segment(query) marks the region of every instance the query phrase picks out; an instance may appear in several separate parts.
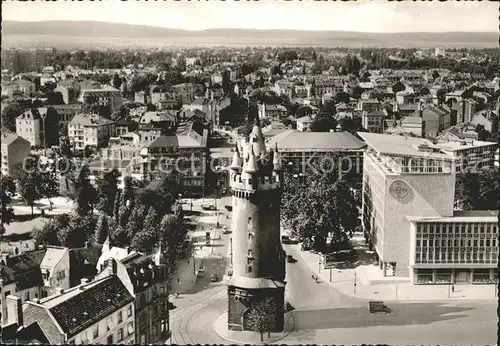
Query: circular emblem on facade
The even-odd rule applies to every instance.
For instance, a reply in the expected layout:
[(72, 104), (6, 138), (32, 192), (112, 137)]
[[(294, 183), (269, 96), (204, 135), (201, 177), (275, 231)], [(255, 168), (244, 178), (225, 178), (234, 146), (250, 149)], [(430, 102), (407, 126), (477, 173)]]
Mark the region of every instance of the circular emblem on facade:
[(400, 199), (405, 198), (409, 191), (409, 187), (407, 183), (401, 180), (397, 180), (392, 183), (389, 190), (391, 195), (396, 199)]

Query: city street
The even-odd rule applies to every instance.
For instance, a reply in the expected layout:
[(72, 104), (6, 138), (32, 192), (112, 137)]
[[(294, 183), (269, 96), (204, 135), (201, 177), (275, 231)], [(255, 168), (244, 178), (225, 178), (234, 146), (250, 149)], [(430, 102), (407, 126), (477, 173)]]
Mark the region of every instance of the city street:
[[(287, 273), (286, 300), (294, 308), (290, 312), (295, 322), (295, 328), (287, 337), (277, 342), (279, 344), (323, 344), (336, 343), (355, 344), (368, 343), (413, 344), (417, 342), (423, 344), (496, 344), (496, 305), (486, 301), (433, 302), (427, 303), (387, 302), (392, 310), (391, 314), (369, 314), (368, 309), (368, 301), (360, 298), (350, 297), (339, 292), (325, 282), (316, 282), (312, 279), (309, 267), (300, 261), (298, 245), (285, 245), (284, 250), (299, 261), (295, 263), (287, 263)], [(234, 344), (222, 338), (214, 331), (213, 323), (227, 308), (226, 287), (222, 281), (210, 282), (209, 276), (215, 272), (221, 276), (227, 263), (226, 255), (229, 235), (223, 235), (216, 254), (202, 258), (205, 265), (205, 274), (190, 291), (173, 300), (176, 309), (171, 311), (172, 344)], [(230, 199), (226, 197), (223, 202), (218, 199), (218, 207), (229, 203)], [(206, 198), (204, 203), (197, 202), (193, 205), (210, 204)], [(200, 221), (211, 216), (202, 214)], [(228, 221), (225, 217), (220, 220)]]

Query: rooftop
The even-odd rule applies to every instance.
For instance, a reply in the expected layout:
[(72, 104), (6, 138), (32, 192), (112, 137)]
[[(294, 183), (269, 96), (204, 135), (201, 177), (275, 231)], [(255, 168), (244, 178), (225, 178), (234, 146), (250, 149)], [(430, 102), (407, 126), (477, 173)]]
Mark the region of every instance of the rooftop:
[(81, 285), (55, 296), (52, 296), (42, 300), (39, 304), (48, 309), (62, 329), (70, 337), (87, 328), (114, 312), (132, 302), (134, 299), (117, 276), (110, 276), (103, 279), (95, 281), (85, 285)]
[(364, 143), (349, 132), (303, 132), (293, 130), (289, 130), (277, 135), (269, 140), (268, 146), (273, 148), (276, 142), (279, 150), (295, 150), (318, 151), (345, 150), (359, 150), (365, 147)]
[(97, 126), (110, 125), (114, 122), (110, 120), (96, 114), (88, 114), (78, 113), (80, 114), (75, 114), (75, 115), (69, 123), (71, 125), (93, 126)]
[(40, 265), (45, 255), (46, 249), (37, 249), (39, 250), (28, 251), (16, 256), (9, 256), (6, 264), (0, 264), (0, 277), (4, 280), (4, 284), (15, 282), (18, 290), (21, 290), (37, 286), (42, 286), (43, 284), (40, 268)]
[(498, 221), (499, 210), (470, 210), (468, 211), (454, 211), (453, 217), (431, 217), (411, 216), (407, 216), (407, 220), (414, 222), (493, 222), (496, 224)]
[(435, 144), (440, 147), (442, 150), (447, 151), (456, 151), (474, 148), (489, 146), (495, 146), (498, 144), (494, 142), (479, 141), (477, 140), (466, 141), (464, 140), (460, 142), (459, 141), (439, 142)]
[[(392, 155), (430, 157), (440, 159), (452, 159), (449, 155), (441, 151), (439, 147), (434, 146), (430, 141), (420, 138), (397, 136), (364, 132), (358, 132), (358, 134), (366, 143), (371, 148), (381, 154)], [(433, 150), (433, 152), (419, 150), (418, 147), (423, 145)]]

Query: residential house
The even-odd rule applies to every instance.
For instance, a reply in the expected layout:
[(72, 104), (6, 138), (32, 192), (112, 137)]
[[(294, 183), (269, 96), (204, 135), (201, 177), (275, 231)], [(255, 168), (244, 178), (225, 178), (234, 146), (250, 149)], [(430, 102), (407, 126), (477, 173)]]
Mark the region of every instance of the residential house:
[(129, 131), (129, 121), (125, 120), (127, 119), (120, 118), (115, 121), (114, 128), (114, 135), (119, 137), (120, 136), (128, 133)]
[(425, 123), (423, 119), (419, 116), (407, 116), (402, 118), (399, 122), (401, 129), (406, 133), (408, 133), (418, 137), (422, 137), (424, 135), (425, 131)]
[(301, 132), (306, 132), (311, 131), (311, 126), (314, 120), (314, 116), (312, 116), (306, 115), (306, 116), (299, 118), (297, 118), (296, 122), (297, 130)]
[(172, 99), (165, 99), (153, 104), (156, 106), (156, 107), (158, 111), (167, 110), (180, 110), (181, 108), (181, 104), (178, 100)]
[(25, 158), (30, 154), (31, 144), (28, 140), (16, 134), (1, 132), (1, 172), (4, 176), (8, 175), (15, 176), (19, 173), (18, 170), (21, 166)]
[(215, 108), (216, 102), (212, 100), (205, 98), (196, 98), (191, 104), (187, 105), (183, 105), (183, 109), (192, 111), (197, 110), (204, 112), (206, 114), (207, 120), (215, 121)]
[(286, 79), (282, 79), (275, 82), (274, 87), (275, 92), (279, 95), (286, 95), (290, 101), (293, 98), (294, 86), (292, 82)]
[(71, 86), (63, 86), (59, 85), (53, 90), (56, 92), (60, 92), (62, 95), (64, 103), (68, 105), (68, 104), (72, 104), (76, 102), (78, 94), (78, 90)]
[(408, 91), (401, 91), (396, 93), (396, 102), (399, 104), (411, 104), (415, 102), (416, 96), (412, 93)]
[(487, 110), (482, 110), (484, 111), (477, 112), (474, 114), (470, 123), (476, 126), (480, 125), (484, 126), (484, 129), (489, 132), (492, 133), (493, 129), (493, 117), (497, 115), (493, 112), (495, 111)]
[(59, 121), (57, 113), (55, 109), (51, 107), (42, 107), (27, 110), (16, 118), (16, 133), (29, 141), (32, 146), (38, 146), (49, 147), (53, 145), (58, 145), (59, 131)]
[(108, 141), (112, 134), (114, 122), (96, 114), (88, 114), (80, 113), (75, 115), (68, 125), (68, 136), (73, 146), (73, 150), (83, 150), (87, 147), (92, 147), (99, 148), (107, 145)]
[(2, 262), (0, 266), (2, 282), (1, 280), (2, 295), (1, 299), (2, 311), (2, 324), (10, 324), (13, 316), (8, 315), (5, 297), (11, 294), (21, 298), (22, 303), (34, 298), (45, 297), (54, 294), (57, 288), (61, 288), (66, 289), (70, 288), (69, 273), (70, 262), (69, 259), (69, 249), (61, 247), (48, 246), (44, 248), (25, 252), (17, 255), (2, 254)]
[(151, 130), (160, 130), (162, 134), (166, 134), (177, 124), (179, 115), (178, 111), (170, 110), (166, 110), (160, 112), (156, 111), (152, 111), (144, 113), (140, 119), (138, 125), (140, 133)]
[(382, 106), (380, 102), (376, 99), (368, 99), (364, 100), (359, 100), (357, 109), (361, 111), (369, 113), (377, 110), (381, 110)]
[(294, 88), (294, 96), (299, 98), (303, 98), (306, 99), (311, 97), (311, 85), (296, 85)]
[(173, 87), (175, 93), (175, 97), (182, 103), (182, 105), (190, 104), (194, 101), (196, 97), (204, 94), (204, 89), (203, 85), (199, 84), (191, 83), (181, 83)]
[(193, 122), (190, 127), (185, 133), (169, 136), (162, 135), (158, 137), (152, 142), (145, 146), (141, 155), (145, 159), (143, 165), (143, 173), (146, 180), (150, 180), (155, 176), (162, 171), (170, 171), (173, 169), (177, 170), (179, 174), (180, 186), (185, 190), (186, 194), (195, 195), (202, 195), (204, 190), (205, 180), (205, 165), (207, 157), (207, 149), (208, 130), (204, 125), (199, 122)]
[[(111, 262), (117, 276), (126, 286), (130, 294), (135, 298), (134, 303), (135, 329), (135, 344), (156, 344), (169, 338), (168, 291), (169, 285), (166, 261), (160, 246), (153, 256), (149, 256), (136, 252), (129, 253), (124, 257), (118, 259), (111, 256), (105, 260), (105, 265), (109, 267), (109, 263)], [(96, 278), (106, 277), (112, 274), (109, 270), (105, 269)], [(103, 244), (103, 254), (108, 249), (104, 247), (109, 245)]]
[(276, 104), (278, 105), (271, 105), (265, 104), (265, 115), (268, 117), (275, 119), (280, 119), (287, 116), (287, 108), (282, 105)]
[(457, 124), (463, 123), (467, 123), (471, 122), (473, 117), (476, 112), (477, 106), (478, 106), (478, 102), (474, 100), (469, 98), (465, 98), (457, 102), (453, 108), (457, 111)]
[(22, 79), (19, 80), (15, 80), (12, 84), (16, 85), (19, 91), (28, 96), (32, 96), (36, 91), (36, 84), (28, 80)]
[(439, 106), (431, 105), (422, 105), (419, 110), (412, 114), (414, 116), (418, 116), (422, 118), (425, 123), (425, 136), (435, 137), (441, 132), (450, 127), (451, 121), (451, 109), (450, 109), (444, 105)]
[(147, 104), (149, 100), (148, 97), (147, 93), (144, 91), (137, 91), (139, 92), (135, 92), (134, 97), (134, 101), (137, 103), (143, 104)]
[(100, 89), (83, 89), (78, 100), (84, 104), (96, 104), (104, 107), (108, 107), (110, 115), (111, 114), (118, 110), (122, 104), (123, 100), (122, 96), (121, 91), (117, 89), (110, 86), (105, 87)]
[(69, 123), (76, 113), (80, 112), (82, 108), (82, 104), (67, 104), (63, 105), (55, 105), (51, 106), (57, 113), (59, 121), (59, 127), (67, 127)]
[(107, 277), (90, 282), (84, 279), (79, 286), (68, 290), (60, 290), (58, 294), (39, 300), (29, 301), (23, 306), (24, 325), (28, 326), (37, 322), (50, 344), (135, 344), (134, 298), (123, 283), (116, 275), (116, 265), (111, 261), (110, 266), (115, 266), (109, 270), (114, 274)]
[(409, 116), (419, 110), (419, 105), (418, 103), (404, 104), (400, 104), (396, 103), (393, 108), (393, 112), (397, 113), (400, 117), (404, 117)]
[(388, 114), (384, 111), (380, 110), (376, 110), (368, 113), (365, 110), (362, 115), (362, 124), (363, 128), (364, 128), (370, 132), (377, 133), (383, 133), (385, 129), (385, 122), (384, 120)]

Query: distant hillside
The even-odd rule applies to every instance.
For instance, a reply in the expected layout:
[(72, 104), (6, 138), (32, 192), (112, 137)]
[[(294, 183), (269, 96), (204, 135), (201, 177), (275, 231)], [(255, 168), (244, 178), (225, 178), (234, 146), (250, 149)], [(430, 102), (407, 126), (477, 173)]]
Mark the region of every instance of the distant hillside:
[(498, 46), (498, 33), (492, 32), (471, 33), (467, 32), (425, 33), (371, 33), (332, 31), (267, 30), (241, 29), (214, 29), (199, 31), (190, 31), (140, 25), (121, 24), (100, 22), (73, 21), (18, 22), (4, 21), (2, 25), (3, 46), (8, 47), (15, 45), (24, 46), (40, 46), (89, 47), (102, 45), (123, 46), (141, 45), (146, 46), (171, 45), (190, 46), (241, 46), (248, 45), (271, 46), (342, 46), (353, 47), (368, 46), (393, 47), (397, 46), (406, 47), (493, 47)]

